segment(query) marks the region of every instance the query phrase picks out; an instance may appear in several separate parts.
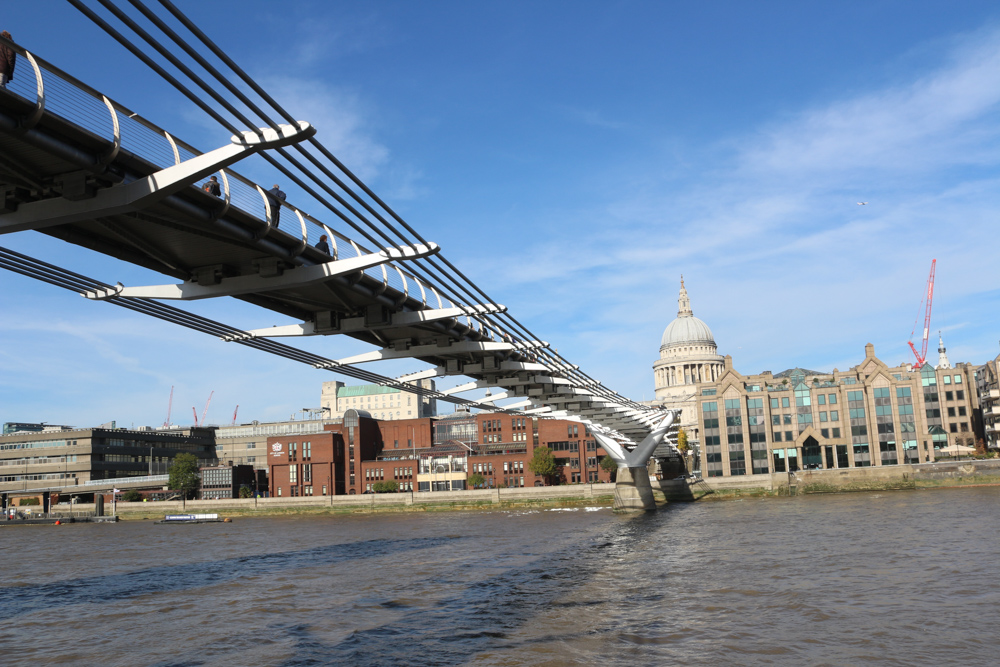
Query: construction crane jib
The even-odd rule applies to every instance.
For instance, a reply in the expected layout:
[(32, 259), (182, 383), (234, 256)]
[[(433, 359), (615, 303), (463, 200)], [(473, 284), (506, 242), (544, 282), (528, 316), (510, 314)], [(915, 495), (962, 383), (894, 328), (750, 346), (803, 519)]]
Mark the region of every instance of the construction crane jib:
[(912, 340), (913, 335), (916, 330), (917, 322), (916, 320), (908, 344), (916, 358), (915, 368), (920, 368), (925, 365), (927, 356), (929, 335), (936, 267), (936, 259), (932, 259), (929, 277), (927, 283), (925, 296), (922, 305), (926, 304), (921, 350), (919, 354)]

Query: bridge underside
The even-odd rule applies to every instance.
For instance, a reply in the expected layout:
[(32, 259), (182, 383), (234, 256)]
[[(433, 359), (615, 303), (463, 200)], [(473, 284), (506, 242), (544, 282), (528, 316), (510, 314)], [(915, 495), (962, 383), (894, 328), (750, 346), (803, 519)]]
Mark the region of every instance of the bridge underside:
[[(295, 323), (278, 328), (236, 332), (225, 339), (343, 334), (375, 346), (371, 352), (315, 365), (333, 370), (389, 359), (419, 359), (429, 368), (386, 383), (455, 375), (468, 376), (473, 381), (449, 392), (426, 392), (444, 398), (463, 391), (499, 387), (503, 397), (521, 397), (521, 403), (494, 408), (497, 397), (477, 404), (484, 409), (523, 410), (537, 415), (579, 419), (611, 432), (629, 446), (647, 437), (664, 413), (635, 403), (592, 381), (582, 380), (575, 368), (544, 352), (548, 344), (508, 334), (489, 316), (506, 310), (494, 303), (460, 303), (443, 296), (445, 290), (407, 270), (407, 264), (439, 252), (433, 243), (367, 248), (298, 209), (269, 199), (261, 187), (227, 168), (246, 156), (301, 142), (314, 134), (307, 124), (283, 127), (281, 135), (268, 128), (233, 138), (231, 144), (204, 155), (38, 58), (38, 96), (0, 89), (0, 235), (33, 230), (148, 269), (179, 282), (149, 286), (122, 286), (86, 290), (85, 296), (99, 300), (236, 298), (291, 318)], [(42, 94), (42, 79), (70, 88), (96, 115), (105, 107), (107, 134), (75, 117), (72, 106), (57, 106)], [(212, 173), (222, 177), (224, 194), (216, 197), (199, 186)], [(329, 236), (330, 253), (313, 247), (320, 233)]]

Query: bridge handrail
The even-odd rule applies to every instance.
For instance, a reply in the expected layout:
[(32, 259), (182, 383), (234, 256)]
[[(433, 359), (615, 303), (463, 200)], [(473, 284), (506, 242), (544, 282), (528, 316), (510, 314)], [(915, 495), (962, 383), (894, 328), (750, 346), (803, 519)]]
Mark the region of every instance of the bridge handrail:
[(80, 486), (108, 486), (113, 487), (120, 484), (133, 483), (162, 482), (167, 482), (169, 479), (169, 475), (155, 475), (151, 476), (123, 477), (111, 479), (88, 480), (81, 483)]
[[(32, 118), (36, 123), (47, 106), (61, 107), (58, 114), (92, 132), (109, 119), (103, 114), (104, 122), (99, 121), (101, 107), (115, 110), (108, 127), (113, 131), (115, 143), (161, 168), (201, 155), (200, 151), (125, 106), (110, 98), (48, 61), (29, 52), (16, 42), (0, 37), (0, 42), (28, 60), (35, 76), (36, 91), (29, 91), (20, 77), (8, 83), (8, 88), (24, 97), (33, 93), (38, 101)], [(259, 196), (260, 186), (238, 172), (224, 169), (219, 171), (226, 209), (233, 206), (256, 218), (262, 210), (261, 221), (269, 221), (267, 204)], [(455, 307), (453, 302), (441, 296), (437, 288), (419, 279), (395, 263), (390, 263), (390, 271), (384, 265), (364, 270), (367, 275), (382, 283), (384, 287), (392, 286), (406, 296), (410, 295), (410, 281), (419, 288), (424, 308)], [(300, 223), (300, 253), (310, 241), (309, 225), (314, 226), (316, 239), (322, 234), (328, 235), (332, 258), (348, 259), (343, 250), (349, 247), (358, 256), (371, 253), (369, 249), (287, 202), (280, 202), (280, 206), (294, 214)], [(65, 88), (66, 84), (98, 102), (89, 112), (81, 107), (65, 103), (71, 95)], [(471, 309), (462, 304), (457, 305), (466, 311), (467, 326), (474, 328)], [(46, 94), (43, 70), (55, 76)], [(200, 190), (208, 182), (207, 178), (190, 186)], [(425, 288), (429, 289), (433, 297), (429, 302)], [(153, 137), (163, 146), (151, 144)]]

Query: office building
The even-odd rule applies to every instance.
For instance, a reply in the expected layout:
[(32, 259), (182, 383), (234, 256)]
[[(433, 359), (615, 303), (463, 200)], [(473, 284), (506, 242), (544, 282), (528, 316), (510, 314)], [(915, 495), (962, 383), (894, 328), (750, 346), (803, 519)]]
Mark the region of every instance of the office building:
[[(412, 419), (436, 416), (436, 399), (424, 396), (415, 391), (409, 391), (375, 384), (346, 386), (341, 382), (332, 381), (323, 383), (321, 397), (321, 405), (330, 419), (341, 419), (347, 411), (352, 409), (367, 412), (374, 418), (385, 421)], [(423, 389), (434, 390), (435, 384), (431, 378), (408, 383)]]

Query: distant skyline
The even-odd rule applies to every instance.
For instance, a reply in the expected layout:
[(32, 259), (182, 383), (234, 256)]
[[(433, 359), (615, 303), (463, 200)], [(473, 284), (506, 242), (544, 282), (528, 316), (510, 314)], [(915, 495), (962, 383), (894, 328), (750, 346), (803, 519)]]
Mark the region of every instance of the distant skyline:
[[(916, 321), (931, 259), (939, 260), (928, 359), (936, 363), (937, 331), (942, 330), (950, 361), (981, 364), (1000, 353), (1000, 280), (992, 254), (1000, 194), (1000, 8), (988, 2), (701, 3), (617, 2), (406, 3), (408, 2), (176, 2), (281, 102), (317, 127), (324, 143), (465, 273), (568, 359), (624, 396), (651, 400), (660, 335), (676, 314), (680, 274), (684, 275), (694, 314), (711, 326), (720, 351), (744, 374), (795, 367), (844, 370), (862, 360), (866, 342), (890, 365), (913, 360), (906, 343)], [(323, 380), (349, 380), (101, 304), (9, 272), (0, 272), (0, 420), (78, 424), (157, 425), (165, 420), (170, 386), (174, 386), (173, 422), (187, 425), (214, 389), (208, 423), (228, 423), (237, 404), (241, 421), (282, 419), (304, 407), (317, 407)], [(4, 6), (3, 26), (24, 46), (204, 151), (225, 144), (229, 136), (66, 2), (42, 0)], [(148, 284), (164, 278), (34, 232), (3, 236), (2, 245), (110, 283)], [(287, 323), (281, 316), (233, 300), (181, 307), (245, 329)], [(328, 338), (293, 343), (335, 359), (371, 348), (348, 339)], [(234, 168), (270, 186), (276, 177), (258, 160)], [(417, 369), (419, 364), (389, 362), (364, 367), (389, 376)], [(292, 203), (319, 212), (299, 191), (283, 183)], [(15, 76), (30, 76), (21, 62)]]

